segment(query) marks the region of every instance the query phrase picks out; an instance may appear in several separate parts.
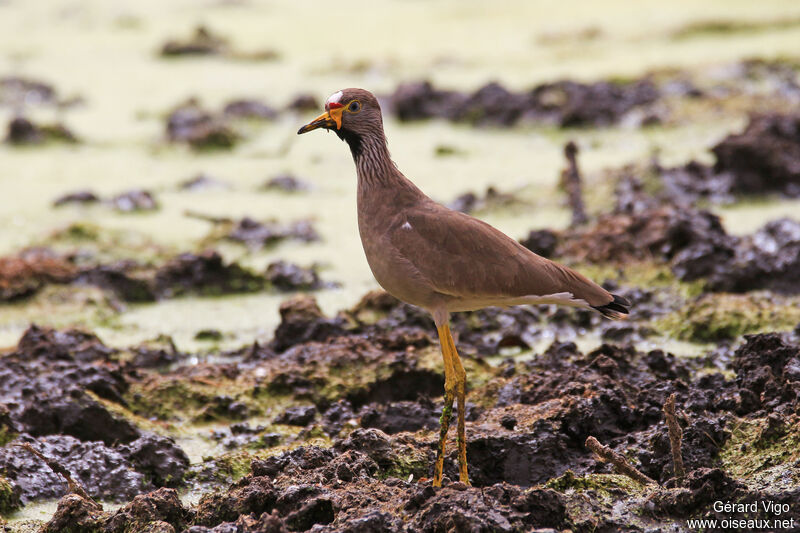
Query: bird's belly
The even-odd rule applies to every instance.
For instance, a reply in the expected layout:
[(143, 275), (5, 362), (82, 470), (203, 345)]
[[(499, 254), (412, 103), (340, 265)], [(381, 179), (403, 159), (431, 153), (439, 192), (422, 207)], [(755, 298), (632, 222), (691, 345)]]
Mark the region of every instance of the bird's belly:
[(362, 243), (369, 266), (376, 280), (382, 288), (395, 297), (405, 302), (422, 307), (429, 308), (437, 303), (437, 294), (426, 281), (421, 278), (418, 271), (405, 258), (399, 257), (388, 243), (381, 242), (371, 243), (362, 239)]

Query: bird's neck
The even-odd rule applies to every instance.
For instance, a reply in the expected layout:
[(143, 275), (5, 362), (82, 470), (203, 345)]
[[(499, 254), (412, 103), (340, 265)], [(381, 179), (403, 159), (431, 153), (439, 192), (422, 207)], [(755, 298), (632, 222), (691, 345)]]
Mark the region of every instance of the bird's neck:
[(348, 134), (342, 137), (350, 147), (357, 171), (358, 183), (358, 196), (359, 212), (363, 214), (381, 204), (390, 204), (398, 210), (423, 200), (427, 198), (422, 191), (403, 175), (391, 159), (386, 138), (382, 129), (371, 135), (362, 135)]
[(350, 148), (357, 171), (359, 186), (380, 186), (396, 178), (400, 173), (391, 159), (386, 139), (382, 130), (369, 135), (348, 134), (344, 138)]

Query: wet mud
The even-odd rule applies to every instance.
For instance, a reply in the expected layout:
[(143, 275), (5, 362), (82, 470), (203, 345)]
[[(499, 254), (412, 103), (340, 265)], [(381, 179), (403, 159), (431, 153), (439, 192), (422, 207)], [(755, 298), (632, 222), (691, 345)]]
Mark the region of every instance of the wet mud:
[[(640, 351), (629, 345), (604, 344), (588, 352), (569, 342), (556, 342), (535, 359), (487, 365), (484, 358), (492, 352), (489, 339), (509, 332), (508, 318), (526, 325), (539, 319), (536, 314), (468, 315), (453, 324), (468, 374), (467, 427), (472, 489), (458, 482), (454, 444), (445, 462), (446, 485), (439, 490), (429, 486), (443, 383), (434, 329), (425, 316), (385, 295), (371, 294), (358, 306), (333, 318), (325, 317), (310, 297), (291, 299), (282, 310), (282, 322), (272, 343), (245, 347), (227, 355), (231, 362), (156, 369), (126, 352), (109, 348), (90, 333), (31, 328), (13, 351), (0, 358), (6, 387), (5, 444), (0, 451), (5, 478), (24, 502), (61, 496), (57, 510), (46, 528), (80, 528), (84, 531), (355, 531), (528, 530), (550, 528), (588, 531), (679, 526), (687, 517), (714, 516), (714, 500), (793, 502), (799, 488), (763, 482), (766, 468), (792, 475), (792, 461), (755, 467), (763, 476), (738, 476), (725, 468), (732, 460), (751, 461), (765, 453), (796, 454), (800, 413), (800, 345), (796, 336), (774, 333), (751, 335), (733, 350), (711, 350), (701, 358), (681, 358), (661, 350)], [(231, 424), (218, 435), (233, 463), (223, 468), (220, 456), (192, 465), (175, 441), (142, 428), (139, 415), (171, 422), (212, 420)], [(590, 436), (613, 448), (659, 484), (643, 486), (614, 472), (611, 465), (600, 462), (583, 443)], [(25, 441), (69, 470), (93, 499), (130, 502), (113, 512), (68, 490), (58, 476), (17, 446)], [(686, 476), (676, 480), (662, 407), (670, 394), (676, 394)], [(201, 482), (207, 492), (192, 506), (181, 501), (177, 491)], [(236, 421), (258, 412), (273, 420), (259, 427)], [(739, 444), (741, 427), (755, 427), (756, 440), (745, 447)]]

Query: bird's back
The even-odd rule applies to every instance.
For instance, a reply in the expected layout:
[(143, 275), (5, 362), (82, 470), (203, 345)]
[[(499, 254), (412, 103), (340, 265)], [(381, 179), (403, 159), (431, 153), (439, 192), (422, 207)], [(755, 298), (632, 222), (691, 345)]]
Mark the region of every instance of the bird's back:
[[(536, 297), (558, 296), (553, 301), (570, 304), (569, 300), (583, 300), (590, 306), (603, 306), (613, 301), (613, 297), (599, 286), (573, 270), (537, 255), (489, 224), (463, 213), (446, 208), (427, 197), (403, 177), (405, 183), (396, 195), (377, 188), (359, 191), (359, 223), (368, 260), (378, 281), (390, 292), (407, 301), (421, 297), (446, 299), (454, 310), (477, 308), (527, 298), (533, 303)], [(411, 300), (420, 305), (427, 303)]]

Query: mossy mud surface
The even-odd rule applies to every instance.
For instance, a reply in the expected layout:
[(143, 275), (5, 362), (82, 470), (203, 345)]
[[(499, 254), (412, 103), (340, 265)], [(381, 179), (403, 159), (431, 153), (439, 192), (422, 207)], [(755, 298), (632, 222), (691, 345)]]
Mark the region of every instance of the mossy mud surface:
[[(245, 533), (295, 531), (689, 531), (688, 518), (800, 520), (800, 206), (799, 13), (792, 2), (678, 4), (653, 21), (655, 2), (606, 2), (604, 22), (587, 10), (518, 1), (492, 14), (448, 0), (431, 5), (391, 4), (328, 12), (322, 29), (293, 6), (222, 2), (168, 9), (160, 2), (122, 3), (112, 12), (101, 1), (59, 10), (44, 4), (7, 2), (0, 6), (0, 108), (3, 126), (1, 198), (0, 261), (0, 531)], [(452, 316), (452, 329), (467, 372), (467, 450), (472, 488), (459, 483), (454, 430), (449, 436), (444, 488), (430, 486), (442, 409), (443, 367), (431, 316), (378, 290), (362, 257), (354, 215), (354, 172), (343, 145), (328, 138), (295, 138), (296, 127), (313, 115), (327, 92), (360, 84), (380, 94), (394, 156), (400, 167), (434, 198), (493, 223), (537, 253), (569, 264), (633, 302), (629, 320), (611, 323), (592, 311), (543, 306), (485, 310)], [(569, 182), (562, 153), (574, 140), (587, 221), (570, 226)], [(656, 483), (643, 486), (598, 460), (584, 444), (589, 436), (610, 447)], [(663, 405), (675, 394), (686, 475), (676, 478)], [(400, 20), (417, 20), (419, 38), (389, 43), (370, 28)], [(759, 505), (748, 515), (716, 511), (716, 502)], [(109, 61), (131, 66), (126, 76), (107, 76)], [(331, 40), (330, 27), (354, 27)], [(528, 35), (510, 31), (526, 20)], [(53, 470), (66, 471), (83, 492)]]

